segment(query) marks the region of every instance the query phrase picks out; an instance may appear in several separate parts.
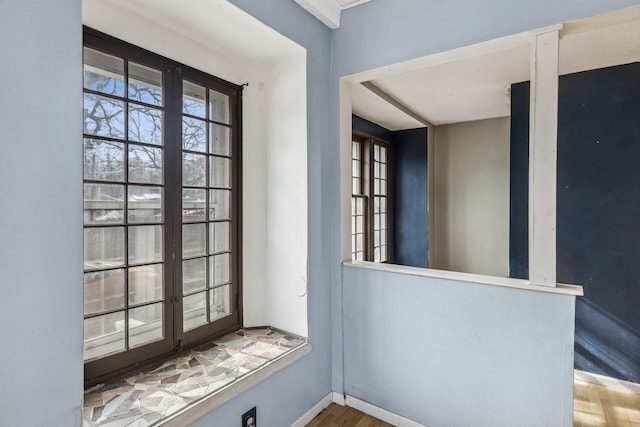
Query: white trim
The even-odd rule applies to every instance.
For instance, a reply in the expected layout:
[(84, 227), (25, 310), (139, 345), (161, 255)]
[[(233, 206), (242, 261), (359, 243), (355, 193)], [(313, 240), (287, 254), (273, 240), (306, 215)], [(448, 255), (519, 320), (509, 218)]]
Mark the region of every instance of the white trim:
[(343, 394), (335, 392), (332, 392), (332, 402), (336, 404), (341, 406), (345, 406), (345, 397)]
[(337, 392), (330, 392), (317, 403), (312, 408), (291, 424), (291, 427), (303, 427), (318, 415), (332, 403), (342, 406), (347, 406), (358, 410), (366, 414), (397, 427), (429, 427), (394, 413), (382, 408), (349, 395), (344, 395)]
[(556, 207), (558, 94), (559, 30), (554, 29), (532, 36), (531, 43), (529, 156), (529, 207), (528, 211), (529, 267), (529, 279), (533, 284), (551, 287), (556, 287)]
[(574, 370), (574, 380), (581, 381), (599, 385), (619, 391), (632, 393), (640, 395), (640, 384), (605, 376), (583, 371), (579, 370)]
[(340, 19), (342, 8), (338, 2), (334, 0), (295, 0), (296, 3), (314, 16), (329, 28), (332, 29), (336, 29), (340, 27)]
[(337, 393), (330, 392), (304, 414), (299, 418), (291, 424), (291, 427), (303, 427), (305, 426), (331, 404), (333, 400), (333, 395)]
[(425, 277), (466, 282), (483, 285), (488, 285), (539, 292), (552, 293), (565, 295), (580, 296), (584, 295), (582, 286), (577, 285), (559, 284), (555, 287), (541, 286), (531, 284), (528, 280), (490, 276), (459, 272), (404, 266), (392, 264), (367, 262), (363, 261), (345, 261), (342, 266), (352, 268), (359, 268)]
[(311, 352), (312, 348), (310, 343), (306, 343), (247, 374), (212, 394), (192, 403), (192, 404), (159, 422), (158, 425), (169, 427), (180, 427), (188, 425), (212, 411), (266, 379)]
[(346, 398), (346, 405), (369, 415), (380, 420), (398, 427), (429, 427), (384, 409), (354, 397), (347, 395)]

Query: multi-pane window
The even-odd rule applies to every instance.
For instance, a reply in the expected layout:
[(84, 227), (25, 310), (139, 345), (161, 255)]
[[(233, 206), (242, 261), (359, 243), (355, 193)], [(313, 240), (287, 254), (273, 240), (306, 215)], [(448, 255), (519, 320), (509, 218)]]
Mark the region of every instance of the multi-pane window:
[(202, 341), (239, 324), (237, 271), (238, 245), (236, 190), (239, 177), (236, 159), (239, 152), (239, 88), (233, 85), (91, 30), (86, 30), (84, 53), (84, 317), (85, 381), (89, 383), (147, 360)]
[(231, 252), (230, 240), (231, 234), (231, 163), (229, 97), (187, 80), (183, 80), (182, 137), (183, 156), (182, 187), (182, 227), (183, 243), (182, 264), (183, 330), (187, 331), (230, 314)]
[(362, 148), (363, 144), (358, 140), (352, 140), (352, 199), (351, 203), (352, 231), (352, 259), (361, 261), (365, 260), (366, 250), (366, 204), (367, 198), (364, 194), (363, 189), (364, 187), (362, 173), (363, 167)]
[(379, 262), (388, 262), (390, 258), (390, 243), (389, 162), (389, 145), (383, 141), (358, 133), (353, 135), (352, 144), (352, 193), (351, 210), (352, 260), (361, 260)]
[(388, 261), (388, 217), (387, 212), (388, 202), (388, 178), (387, 147), (379, 142), (373, 141), (373, 208), (373, 248), (374, 254), (373, 258), (374, 262), (384, 262)]

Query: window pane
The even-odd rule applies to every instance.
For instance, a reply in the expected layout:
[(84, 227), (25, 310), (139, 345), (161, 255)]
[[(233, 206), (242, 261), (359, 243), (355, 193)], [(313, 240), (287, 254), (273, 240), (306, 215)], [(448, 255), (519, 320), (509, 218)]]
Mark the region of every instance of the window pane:
[(182, 213), (184, 222), (205, 221), (206, 197), (206, 190), (194, 189), (183, 189)]
[(364, 213), (364, 200), (362, 199), (357, 199), (357, 214), (359, 215), (363, 215)]
[(211, 321), (221, 318), (231, 313), (230, 304), (230, 287), (231, 286), (227, 285), (210, 290), (210, 313)]
[(380, 194), (380, 180), (378, 179), (374, 179), (374, 194)]
[(386, 184), (386, 180), (381, 180), (380, 183), (380, 194), (385, 195), (387, 194)]
[(183, 225), (183, 257), (191, 257), (205, 255), (206, 251), (206, 224), (190, 224), (188, 225)]
[(363, 234), (358, 234), (357, 237), (357, 242), (356, 247), (357, 251), (362, 251), (363, 249)]
[(163, 299), (163, 264), (154, 264), (152, 265), (146, 265), (138, 267), (129, 268), (128, 273), (128, 298), (129, 304), (138, 304)]
[(163, 118), (163, 114), (161, 110), (152, 108), (145, 106), (129, 103), (129, 109), (128, 136), (129, 140), (139, 142), (159, 145), (163, 144), (162, 138)]
[(162, 97), (162, 72), (158, 70), (135, 63), (129, 61), (128, 72), (129, 76), (128, 93), (129, 99), (143, 102), (154, 105), (161, 106), (163, 102)]
[(230, 129), (226, 127), (217, 125), (211, 124), (210, 131), (210, 137), (211, 143), (210, 152), (213, 154), (223, 155), (227, 156), (231, 156), (230, 143)]
[(162, 188), (156, 187), (134, 186), (128, 186), (128, 223), (158, 223), (163, 221), (162, 201), (163, 192)]
[(132, 226), (128, 228), (128, 258), (130, 264), (150, 263), (162, 261), (163, 255), (163, 237), (162, 226)]
[(188, 81), (183, 81), (183, 112), (194, 116), (205, 117), (205, 88)]
[(191, 186), (204, 187), (206, 184), (206, 155), (200, 155), (184, 153), (183, 156), (183, 186)]
[(129, 174), (128, 178), (130, 182), (150, 184), (162, 184), (163, 180), (163, 150), (160, 148), (156, 148), (134, 145), (129, 145)]
[(124, 181), (124, 144), (116, 142), (84, 138), (84, 178), (90, 180), (95, 180), (116, 181), (120, 182)]
[(88, 134), (121, 139), (124, 137), (124, 102), (92, 94), (84, 93), (84, 133)]
[(183, 120), (182, 134), (183, 148), (186, 150), (206, 152), (206, 122), (188, 117), (184, 117)]
[(215, 187), (230, 188), (231, 163), (230, 159), (226, 158), (218, 157), (211, 157), (210, 186)]
[(125, 350), (124, 319), (124, 312), (118, 312), (84, 320), (84, 357), (85, 361)]
[(358, 194), (360, 193), (359, 188), (359, 179), (357, 178), (352, 178), (352, 194)]
[(387, 149), (384, 147), (380, 147), (380, 160), (382, 163), (386, 163), (387, 161), (387, 155), (386, 157)]
[(210, 198), (210, 204), (209, 219), (212, 220), (226, 219), (230, 219), (230, 205), (231, 191), (227, 190), (209, 190)]
[(118, 96), (124, 96), (124, 60), (89, 48), (83, 48), (84, 76), (84, 87), (96, 91)]
[(190, 260), (183, 261), (183, 293), (186, 294), (206, 287), (206, 258), (199, 258)]
[(102, 184), (84, 184), (84, 224), (117, 224), (123, 222), (124, 202), (124, 185)]
[(374, 160), (376, 161), (380, 161), (380, 146), (378, 145), (374, 145)]
[(122, 308), (124, 308), (124, 296), (125, 290), (124, 273), (124, 269), (111, 270), (92, 272), (84, 274), (84, 315)]
[(207, 323), (206, 314), (206, 292), (191, 295), (183, 298), (183, 330), (186, 331)]
[(85, 270), (112, 268), (124, 265), (124, 227), (117, 227), (101, 228), (84, 228), (84, 266)]
[(129, 346), (133, 347), (159, 340), (163, 338), (163, 303), (154, 304), (135, 308), (129, 310)]
[(210, 119), (221, 123), (230, 124), (229, 96), (213, 90), (209, 90), (209, 99), (210, 115)]
[(213, 253), (228, 251), (230, 250), (230, 231), (229, 222), (218, 222), (210, 224), (210, 250)]
[(215, 286), (227, 283), (230, 281), (230, 265), (231, 259), (230, 254), (223, 254), (210, 257), (210, 286)]

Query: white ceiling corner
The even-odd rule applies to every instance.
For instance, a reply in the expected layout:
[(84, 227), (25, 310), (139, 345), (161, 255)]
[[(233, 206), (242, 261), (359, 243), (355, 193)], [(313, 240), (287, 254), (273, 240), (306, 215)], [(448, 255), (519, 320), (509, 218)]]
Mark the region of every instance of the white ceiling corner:
[(340, 19), (341, 11), (370, 1), (371, 0), (296, 0), (294, 1), (322, 22), (331, 29), (336, 29), (340, 27)]

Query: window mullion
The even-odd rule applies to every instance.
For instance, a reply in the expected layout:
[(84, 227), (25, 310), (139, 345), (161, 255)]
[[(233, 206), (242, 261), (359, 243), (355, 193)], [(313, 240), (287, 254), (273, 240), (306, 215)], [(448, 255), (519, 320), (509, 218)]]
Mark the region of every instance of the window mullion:
[(171, 337), (174, 347), (178, 347), (181, 339), (182, 307), (181, 291), (182, 285), (182, 243), (181, 220), (182, 188), (181, 118), (181, 77), (180, 68), (176, 66), (169, 66), (166, 71), (166, 82), (167, 86), (165, 130), (164, 140), (167, 160), (166, 165), (166, 188), (167, 198), (165, 210), (167, 216), (166, 229), (167, 237), (166, 246), (167, 270), (165, 289), (167, 296), (165, 306), (172, 316), (167, 316), (167, 328), (171, 330)]

